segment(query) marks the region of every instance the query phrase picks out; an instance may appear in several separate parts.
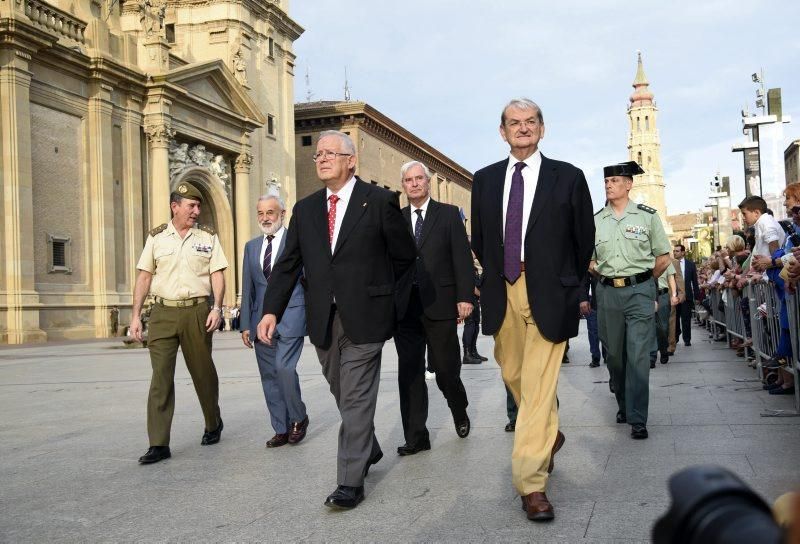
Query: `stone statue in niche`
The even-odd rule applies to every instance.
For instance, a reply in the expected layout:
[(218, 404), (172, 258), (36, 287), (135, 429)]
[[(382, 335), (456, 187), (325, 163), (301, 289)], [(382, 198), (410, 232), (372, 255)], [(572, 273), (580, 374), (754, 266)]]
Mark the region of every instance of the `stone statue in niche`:
[(213, 157), (213, 153), (206, 151), (205, 145), (199, 144), (189, 149), (188, 155), (191, 162), (199, 166), (210, 167), (211, 161)]
[(169, 157), (169, 174), (171, 179), (178, 175), (181, 172), (189, 165), (188, 148), (188, 144), (184, 143), (179, 144), (174, 140), (170, 140)]
[(229, 166), (223, 155), (215, 155), (209, 166), (210, 169), (226, 187), (230, 184)]
[(242, 45), (241, 38), (239, 38), (233, 43), (232, 50), (231, 65), (235, 77), (240, 84), (247, 87), (248, 80), (247, 82), (246, 62), (244, 56), (244, 50)]
[(141, 27), (147, 37), (157, 36), (161, 34), (164, 25), (164, 21), (166, 6), (164, 2), (159, 5), (154, 5), (152, 0), (138, 0), (137, 3), (140, 14), (140, 21)]

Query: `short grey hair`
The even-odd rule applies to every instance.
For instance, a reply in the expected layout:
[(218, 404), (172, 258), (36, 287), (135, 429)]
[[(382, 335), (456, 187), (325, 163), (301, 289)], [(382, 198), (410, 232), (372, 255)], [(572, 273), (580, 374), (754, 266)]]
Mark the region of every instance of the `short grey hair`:
[(282, 211), (286, 209), (285, 203), (281, 197), (277, 195), (271, 194), (265, 194), (260, 196), (257, 202), (267, 201), (270, 200), (275, 200), (279, 205)]
[(356, 155), (356, 149), (355, 145), (349, 135), (343, 132), (334, 130), (327, 130), (320, 133), (318, 141), (326, 137), (335, 137), (339, 139), (342, 144), (344, 151), (354, 156)]
[(533, 109), (536, 111), (537, 117), (540, 123), (543, 123), (543, 116), (541, 108), (536, 103), (529, 99), (524, 97), (522, 98), (516, 98), (511, 100), (506, 104), (501, 113), (501, 126), (505, 124), (505, 114), (508, 109), (512, 107), (518, 109), (526, 110), (529, 109)]
[(419, 161), (409, 161), (401, 166), (400, 173), (400, 179), (401, 184), (406, 174), (412, 167), (416, 166), (420, 166), (422, 169), (424, 174), (429, 181), (432, 177), (432, 174), (428, 167), (423, 163)]

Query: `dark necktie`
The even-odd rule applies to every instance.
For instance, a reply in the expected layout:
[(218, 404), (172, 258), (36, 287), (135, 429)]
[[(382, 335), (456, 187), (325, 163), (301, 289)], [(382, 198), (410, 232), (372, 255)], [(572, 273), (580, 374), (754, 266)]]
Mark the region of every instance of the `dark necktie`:
[(526, 166), (524, 162), (519, 162), (515, 164), (508, 198), (504, 238), (504, 274), (507, 281), (512, 284), (518, 279), (521, 273), (521, 257), (522, 235), (524, 190), (524, 183), (521, 171)]
[(264, 255), (263, 263), (262, 268), (265, 279), (269, 281), (272, 266), (271, 262), (272, 248), (272, 242), (274, 238), (274, 235), (268, 235), (267, 237), (268, 243)]
[(335, 228), (336, 216), (336, 204), (341, 199), (337, 195), (333, 194), (328, 197), (330, 204), (328, 212), (328, 220), (329, 242), (332, 247)]
[(415, 240), (418, 247), (419, 245), (422, 231), (423, 221), (422, 209), (418, 209), (414, 212), (418, 215), (415, 221), (414, 234)]

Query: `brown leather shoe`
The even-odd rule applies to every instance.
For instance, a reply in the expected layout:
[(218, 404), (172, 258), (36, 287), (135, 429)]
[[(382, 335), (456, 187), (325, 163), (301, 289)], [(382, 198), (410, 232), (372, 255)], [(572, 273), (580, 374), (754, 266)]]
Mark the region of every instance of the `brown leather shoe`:
[(288, 437), (288, 442), (291, 444), (296, 444), (303, 440), (306, 434), (307, 429), (309, 421), (308, 415), (300, 422), (292, 422), (290, 431)]
[(275, 434), (271, 439), (266, 442), (266, 448), (273, 448), (282, 446), (288, 443), (289, 437), (289, 433), (284, 433), (282, 434)]
[(557, 434), (556, 440), (553, 446), (551, 457), (548, 468), (548, 474), (553, 472), (554, 467), (554, 457), (556, 453), (560, 450), (563, 445), (565, 441), (565, 435), (559, 430)]
[(534, 521), (550, 521), (554, 519), (554, 510), (552, 505), (547, 498), (545, 492), (534, 492), (521, 497), (524, 509), (529, 520)]

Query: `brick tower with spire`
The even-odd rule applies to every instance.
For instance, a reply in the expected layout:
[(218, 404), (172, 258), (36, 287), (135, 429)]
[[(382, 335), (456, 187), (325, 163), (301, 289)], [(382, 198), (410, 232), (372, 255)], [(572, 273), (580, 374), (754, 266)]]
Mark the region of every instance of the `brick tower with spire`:
[(634, 91), (630, 97), (630, 105), (628, 109), (629, 127), (628, 147), (630, 160), (638, 162), (646, 172), (635, 177), (630, 196), (636, 203), (644, 203), (656, 209), (668, 234), (672, 232), (667, 222), (667, 213), (665, 201), (665, 187), (661, 162), (660, 141), (657, 125), (657, 108), (644, 71), (641, 52), (637, 52), (638, 58), (637, 72), (633, 85)]

